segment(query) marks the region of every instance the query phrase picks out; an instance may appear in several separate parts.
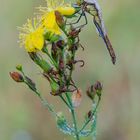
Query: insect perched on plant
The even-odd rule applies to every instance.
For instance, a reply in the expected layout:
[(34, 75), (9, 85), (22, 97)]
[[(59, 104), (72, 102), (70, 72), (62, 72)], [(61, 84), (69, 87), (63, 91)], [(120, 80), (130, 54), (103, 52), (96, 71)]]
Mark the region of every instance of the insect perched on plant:
[(72, 24), (74, 24), (78, 23), (82, 17), (83, 15), (85, 18), (85, 22), (86, 20), (85, 24), (81, 25), (82, 26), (86, 25), (88, 23), (86, 15), (86, 13), (88, 13), (93, 16), (93, 21), (97, 30), (97, 31), (104, 41), (105, 44), (108, 50), (112, 60), (112, 63), (115, 64), (116, 60), (116, 56), (113, 48), (107, 34), (104, 23), (102, 16), (102, 13), (99, 5), (97, 1), (98, 0), (78, 0), (78, 1), (75, 5), (74, 3), (74, 7), (78, 9), (79, 7), (79, 12), (78, 10), (77, 14), (81, 14), (80, 15), (77, 21)]

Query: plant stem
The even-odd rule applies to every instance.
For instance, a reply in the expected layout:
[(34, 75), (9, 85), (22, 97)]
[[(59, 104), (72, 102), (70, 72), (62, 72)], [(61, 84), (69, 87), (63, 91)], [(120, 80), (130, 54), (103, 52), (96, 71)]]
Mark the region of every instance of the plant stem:
[[(36, 90), (31, 89), (39, 98), (41, 101), (43, 106), (47, 108), (54, 116), (57, 116), (57, 114), (55, 110), (53, 108), (44, 97), (42, 97), (40, 93)], [(24, 81), (24, 83), (28, 86), (29, 86), (28, 82)]]
[[(84, 124), (82, 128), (80, 129), (79, 133), (82, 132), (89, 123), (91, 121), (90, 117)], [(96, 112), (99, 105), (100, 99), (100, 97), (97, 103), (96, 107), (91, 116), (92, 118)]]
[(60, 97), (67, 106), (70, 110), (71, 108), (71, 107), (67, 102), (61, 94)]
[(76, 140), (80, 140), (80, 139), (77, 126), (76, 116), (73, 105), (72, 104), (70, 97), (69, 96), (67, 92), (66, 95), (66, 96), (70, 105), (71, 105), (71, 110), (70, 108), (71, 112), (74, 125), (75, 131)]
[(45, 47), (43, 50), (48, 56), (54, 65), (56, 69), (58, 68), (57, 64), (50, 54), (49, 53), (47, 49)]
[[(53, 115), (57, 116), (57, 114), (52, 107), (45, 98), (44, 98), (39, 94), (37, 94), (41, 101), (43, 106), (47, 108)], [(37, 91), (34, 93), (39, 93)]]

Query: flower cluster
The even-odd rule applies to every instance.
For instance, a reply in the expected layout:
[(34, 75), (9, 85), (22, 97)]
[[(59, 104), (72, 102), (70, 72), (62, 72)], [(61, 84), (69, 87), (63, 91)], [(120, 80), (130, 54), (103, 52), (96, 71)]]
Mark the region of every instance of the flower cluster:
[[(56, 20), (56, 12), (58, 12), (63, 16), (72, 16), (76, 11), (74, 7), (73, 7), (69, 4), (65, 4), (63, 0), (47, 0), (47, 6), (45, 7), (41, 7), (41, 6), (37, 8), (39, 10), (37, 18), (32, 19), (34, 20), (28, 19), (26, 24), (23, 25), (23, 27), (19, 27), (20, 33), (19, 37), (21, 46), (24, 46), (28, 53), (29, 52), (35, 52), (40, 50), (44, 47), (45, 41), (46, 41), (44, 37), (46, 34), (50, 34), (51, 35), (50, 38), (53, 35), (61, 35), (61, 30)], [(49, 39), (49, 38), (50, 37), (46, 38)]]

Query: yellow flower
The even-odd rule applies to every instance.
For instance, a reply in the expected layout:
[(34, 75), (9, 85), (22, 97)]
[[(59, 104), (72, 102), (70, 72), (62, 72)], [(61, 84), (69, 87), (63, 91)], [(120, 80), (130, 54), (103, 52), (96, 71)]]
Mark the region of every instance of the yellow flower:
[(28, 19), (26, 24), (24, 25), (22, 26), (24, 27), (19, 27), (20, 33), (19, 37), (20, 41), (20, 46), (25, 46), (25, 48), (27, 51), (28, 52), (35, 52), (42, 49), (44, 45), (44, 39), (43, 32), (44, 34), (44, 29), (39, 26), (36, 19), (33, 20), (33, 22), (32, 24), (32, 20)]
[(50, 31), (55, 34), (59, 34), (57, 35), (61, 34), (61, 31), (58, 25), (57, 24), (56, 20), (55, 11), (61, 12), (60, 13), (64, 16), (70, 16), (74, 14), (75, 13), (75, 9), (69, 4), (65, 4), (64, 1), (65, 0), (46, 0), (47, 2), (47, 7), (39, 7), (39, 12), (40, 10), (42, 17), (41, 15), (41, 19), (43, 27), (44, 27), (49, 31)]
[(61, 31), (57, 23), (56, 22), (55, 11), (50, 11), (52, 12), (48, 12), (46, 16), (42, 18), (42, 24), (44, 28), (45, 26), (45, 30), (46, 29), (52, 33), (53, 35), (53, 33), (58, 35), (61, 34)]
[(60, 12), (62, 15), (66, 16), (70, 16), (74, 14), (75, 13), (75, 9), (69, 4), (65, 4), (64, 1), (65, 0), (46, 0), (47, 2), (46, 12), (47, 11), (56, 11), (56, 10)]

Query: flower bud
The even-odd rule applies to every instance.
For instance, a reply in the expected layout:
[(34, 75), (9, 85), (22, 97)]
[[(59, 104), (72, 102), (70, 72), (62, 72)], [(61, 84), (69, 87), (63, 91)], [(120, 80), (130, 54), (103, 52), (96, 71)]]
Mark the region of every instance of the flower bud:
[(12, 79), (17, 82), (24, 82), (23, 76), (19, 73), (17, 72), (11, 72), (9, 73)]
[[(45, 72), (49, 72), (51, 69), (51, 67), (49, 63), (43, 59), (39, 57), (36, 53), (29, 53), (30, 58), (38, 65), (41, 67), (39, 68), (42, 68)], [(44, 48), (43, 50), (45, 53), (45, 50), (47, 54), (48, 52), (47, 53), (48, 50)]]
[(79, 89), (77, 90), (76, 91), (72, 93), (72, 103), (74, 107), (78, 107), (80, 105), (82, 98), (81, 90)]
[(17, 65), (16, 68), (17, 70), (22, 71), (22, 65)]

